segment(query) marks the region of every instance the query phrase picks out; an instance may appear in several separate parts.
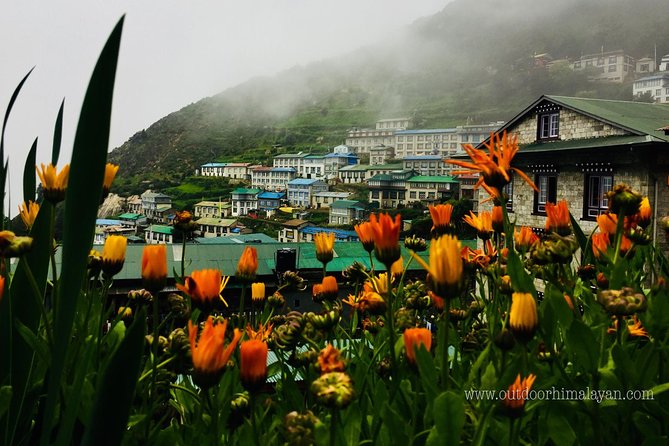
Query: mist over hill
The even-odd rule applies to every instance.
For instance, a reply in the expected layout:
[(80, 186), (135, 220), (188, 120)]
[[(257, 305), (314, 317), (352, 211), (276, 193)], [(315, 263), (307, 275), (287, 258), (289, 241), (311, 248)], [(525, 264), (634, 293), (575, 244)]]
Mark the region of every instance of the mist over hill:
[(373, 125), (377, 119), (400, 116), (412, 116), (417, 127), (445, 127), (470, 122), (483, 122), (508, 119), (541, 94), (555, 94), (632, 100), (631, 84), (607, 85), (588, 82), (585, 73), (575, 73), (566, 67), (549, 71), (534, 67), (533, 54), (548, 53), (554, 58), (575, 57), (585, 54), (622, 49), (635, 58), (660, 56), (669, 53), (669, 11), (664, 0), (564, 0), (560, 2), (541, 0), (455, 0), (435, 15), (421, 19), (404, 29), (389, 29), (387, 39), (375, 45), (359, 49), (343, 56), (292, 68), (272, 77), (255, 78), (212, 97), (205, 98), (170, 114), (133, 136), (109, 155), (110, 161), (121, 164), (121, 177), (176, 182), (204, 163), (235, 155), (250, 161), (265, 161), (279, 150), (323, 149), (342, 143), (348, 128)]

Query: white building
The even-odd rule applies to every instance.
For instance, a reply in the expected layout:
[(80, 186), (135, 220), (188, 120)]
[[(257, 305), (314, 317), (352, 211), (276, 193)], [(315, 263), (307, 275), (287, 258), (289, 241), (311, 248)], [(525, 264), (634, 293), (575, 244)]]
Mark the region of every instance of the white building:
[(636, 60), (630, 56), (625, 54), (623, 50), (615, 50), (617, 51), (603, 52), (593, 54), (583, 55), (571, 65), (574, 71), (588, 70), (590, 79), (598, 81), (604, 81), (618, 83), (622, 83), (628, 75), (633, 74), (636, 67)]
[(260, 166), (252, 169), (251, 172), (251, 186), (254, 187), (272, 191), (285, 190), (288, 182), (296, 177), (296, 169), (292, 167), (278, 167)]
[(340, 200), (344, 200), (348, 198), (351, 194), (350, 192), (344, 192), (326, 191), (324, 192), (316, 192), (312, 194), (312, 199), (311, 206), (317, 209), (322, 208), (327, 208), (334, 202)]
[(224, 168), (228, 163), (219, 163), (211, 162), (213, 163), (208, 163), (201, 165), (199, 173), (202, 176), (207, 176), (224, 177)]
[(311, 206), (312, 199), (312, 195), (317, 192), (323, 192), (328, 190), (328, 185), (324, 181), (316, 179), (297, 178), (287, 183), (287, 198), (291, 205), (299, 207), (307, 207)]
[(412, 170), (416, 171), (418, 175), (434, 176), (435, 175), (446, 175), (452, 170), (451, 165), (446, 163), (443, 157), (439, 155), (425, 155), (421, 156), (409, 156), (402, 159), (403, 167), (404, 170)]
[(257, 188), (237, 188), (231, 192), (232, 216), (242, 216), (247, 215), (250, 210), (258, 210), (258, 194), (262, 191)]
[(647, 93), (651, 95), (654, 101), (660, 103), (669, 103), (669, 72), (658, 72), (652, 75), (643, 77), (634, 81), (633, 86), (633, 95), (637, 97)]

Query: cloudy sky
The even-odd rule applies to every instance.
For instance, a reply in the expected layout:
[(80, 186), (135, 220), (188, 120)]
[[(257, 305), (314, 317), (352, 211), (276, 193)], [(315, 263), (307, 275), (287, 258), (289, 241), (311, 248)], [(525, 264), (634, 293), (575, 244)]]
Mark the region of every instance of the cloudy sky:
[(0, 16), (0, 108), (3, 114), (14, 87), (31, 67), (36, 66), (14, 107), (6, 132), (6, 149), (9, 156), (13, 215), (20, 192), (20, 177), (25, 157), (34, 138), (39, 136), (38, 161), (49, 161), (53, 126), (61, 100), (66, 99), (62, 159), (69, 159), (78, 113), (88, 80), (98, 55), (109, 33), (122, 14), (126, 15), (115, 90), (110, 149), (121, 144), (137, 131), (147, 127), (163, 116), (203, 97), (210, 96), (258, 75), (270, 75), (293, 66), (338, 55), (381, 40), (418, 18), (440, 11), (451, 0), (220, 0), (189, 2), (170, 0), (122, 1), (80, 0), (45, 1), (24, 0), (4, 3)]

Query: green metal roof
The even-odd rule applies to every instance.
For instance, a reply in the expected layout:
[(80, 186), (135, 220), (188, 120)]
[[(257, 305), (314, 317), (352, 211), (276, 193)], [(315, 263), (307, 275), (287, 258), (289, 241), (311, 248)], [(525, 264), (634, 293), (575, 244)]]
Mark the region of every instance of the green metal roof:
[(131, 220), (135, 220), (140, 218), (144, 216), (142, 214), (134, 213), (125, 213), (120, 215), (116, 218), (120, 219), (122, 218)]
[(230, 193), (235, 194), (257, 194), (261, 192), (261, 189), (255, 188), (237, 188)]
[(171, 226), (163, 225), (150, 225), (148, 230), (146, 231), (149, 231), (157, 233), (161, 233), (165, 234), (172, 235), (175, 229)]
[(520, 146), (519, 154), (526, 153), (545, 152), (571, 150), (577, 150), (593, 148), (610, 147), (635, 145), (653, 142), (653, 138), (649, 136), (634, 136), (616, 136), (593, 138), (576, 139), (561, 141), (560, 140), (547, 142), (536, 142)]
[(399, 170), (403, 168), (403, 164), (401, 163), (392, 163), (390, 164), (386, 164), (374, 165), (370, 166), (371, 171), (372, 170)]
[(352, 200), (337, 200), (330, 204), (331, 209), (332, 208), (351, 208), (358, 207), (363, 206), (361, 205), (363, 204), (358, 201)]
[(669, 125), (669, 105), (651, 103), (581, 98), (548, 95), (544, 97), (549, 100), (615, 126), (624, 128), (639, 135), (651, 135), (669, 143), (669, 136), (655, 129)]
[(391, 175), (387, 174), (377, 174), (373, 176), (367, 181), (374, 181), (372, 180), (383, 181), (392, 181), (393, 179), (393, 177)]
[(454, 177), (450, 176), (433, 176), (420, 175), (416, 176), (413, 176), (406, 181), (413, 182), (425, 182), (446, 183), (459, 183)]

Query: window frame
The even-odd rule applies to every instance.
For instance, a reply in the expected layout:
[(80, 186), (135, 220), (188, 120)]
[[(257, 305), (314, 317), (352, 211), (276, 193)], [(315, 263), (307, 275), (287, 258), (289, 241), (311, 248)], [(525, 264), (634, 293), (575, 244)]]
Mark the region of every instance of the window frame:
[[(535, 175), (534, 182), (540, 192), (534, 192), (533, 210), (533, 214), (538, 215), (546, 215), (546, 202), (556, 203), (557, 199), (557, 183), (558, 177), (557, 173), (537, 173)], [(545, 189), (545, 197), (543, 197), (544, 187)]]
[(537, 140), (543, 141), (560, 139), (560, 122), (559, 111), (552, 111), (538, 114), (537, 136)]
[[(614, 177), (612, 172), (592, 172), (584, 174), (583, 213), (583, 220), (595, 221), (598, 215), (600, 215), (608, 211), (608, 199), (605, 194), (607, 192), (613, 188)], [(594, 179), (598, 179), (598, 183), (596, 187), (599, 189), (598, 194), (599, 196), (596, 200), (596, 204), (591, 200), (594, 198), (592, 192)], [(605, 184), (602, 181), (603, 177), (607, 179)]]

